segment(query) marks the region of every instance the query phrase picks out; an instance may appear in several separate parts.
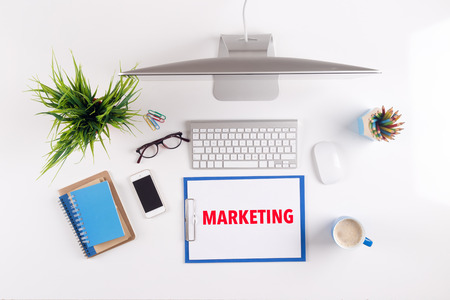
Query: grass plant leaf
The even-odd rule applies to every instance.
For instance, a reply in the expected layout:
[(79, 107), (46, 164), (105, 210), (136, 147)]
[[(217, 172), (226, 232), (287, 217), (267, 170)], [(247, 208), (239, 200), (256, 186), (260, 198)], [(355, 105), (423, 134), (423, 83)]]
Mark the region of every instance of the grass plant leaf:
[(94, 159), (94, 153), (95, 143), (99, 141), (109, 158), (109, 155), (104, 140), (111, 138), (109, 128), (111, 126), (125, 132), (133, 133), (130, 126), (134, 127), (131, 121), (140, 112), (129, 109), (129, 104), (137, 100), (139, 96), (136, 91), (139, 80), (134, 76), (124, 78), (120, 77), (118, 81), (114, 84), (114, 75), (111, 79), (104, 95), (97, 97), (98, 87), (92, 92), (90, 84), (83, 73), (81, 65), (78, 65), (72, 52), (72, 58), (75, 76), (71, 78), (58, 64), (55, 54), (52, 52), (52, 70), (50, 78), (54, 87), (41, 82), (36, 76), (30, 80), (38, 86), (28, 90), (34, 94), (34, 100), (43, 104), (48, 110), (37, 113), (54, 117), (49, 136), (49, 140), (51, 151), (46, 154), (46, 161), (39, 176), (40, 177), (54, 167), (58, 167), (55, 177), (59, 172), (69, 156), (76, 151), (81, 152), (84, 158), (88, 147)]

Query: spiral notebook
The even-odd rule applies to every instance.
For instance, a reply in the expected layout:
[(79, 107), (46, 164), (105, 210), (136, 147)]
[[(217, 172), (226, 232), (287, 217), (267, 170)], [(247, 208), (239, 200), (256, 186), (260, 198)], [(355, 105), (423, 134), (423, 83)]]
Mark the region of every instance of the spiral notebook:
[(60, 190), (60, 202), (82, 249), (86, 257), (91, 257), (134, 239), (135, 235), (108, 172), (105, 171), (80, 181)]

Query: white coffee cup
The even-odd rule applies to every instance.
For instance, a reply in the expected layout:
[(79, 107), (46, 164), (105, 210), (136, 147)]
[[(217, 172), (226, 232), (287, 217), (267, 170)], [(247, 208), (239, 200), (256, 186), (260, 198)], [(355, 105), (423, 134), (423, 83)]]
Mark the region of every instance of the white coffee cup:
[(365, 237), (365, 231), (361, 223), (357, 220), (351, 217), (346, 216), (342, 216), (335, 221), (332, 230), (332, 237), (336, 244), (342, 248), (347, 249), (351, 249), (360, 246), (362, 243), (366, 246), (371, 247), (373, 243), (369, 238)]

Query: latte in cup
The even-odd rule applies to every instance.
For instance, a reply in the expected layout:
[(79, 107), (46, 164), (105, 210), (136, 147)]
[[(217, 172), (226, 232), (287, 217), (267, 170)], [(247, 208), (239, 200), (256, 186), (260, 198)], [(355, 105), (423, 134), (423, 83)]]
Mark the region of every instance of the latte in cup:
[(364, 236), (364, 231), (361, 225), (357, 221), (353, 219), (348, 218), (340, 221), (335, 225), (333, 233), (333, 237), (338, 245), (344, 248), (351, 248), (357, 246), (363, 242)]

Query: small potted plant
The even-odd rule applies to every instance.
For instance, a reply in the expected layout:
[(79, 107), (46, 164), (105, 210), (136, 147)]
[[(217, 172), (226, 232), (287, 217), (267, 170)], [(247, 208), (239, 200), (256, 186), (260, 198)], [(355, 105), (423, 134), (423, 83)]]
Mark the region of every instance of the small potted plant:
[(39, 177), (55, 166), (59, 166), (56, 176), (70, 154), (81, 149), (83, 159), (89, 147), (94, 157), (94, 144), (99, 141), (107, 153), (104, 142), (105, 138), (110, 139), (110, 126), (125, 132), (132, 132), (131, 127), (135, 127), (130, 120), (139, 113), (129, 109), (129, 105), (137, 99), (137, 87), (138, 81), (137, 77), (122, 77), (114, 84), (114, 75), (110, 82), (108, 89), (103, 96), (97, 96), (97, 90), (92, 91), (90, 85), (72, 54), (73, 63), (75, 68), (75, 77), (70, 79), (66, 72), (62, 70), (53, 53), (52, 60), (52, 72), (51, 79), (54, 87), (50, 87), (42, 82), (36, 77), (32, 79), (38, 86), (29, 90), (34, 93), (35, 99), (49, 109), (38, 114), (51, 115), (54, 119), (50, 132), (51, 137), (50, 142), (51, 150), (47, 155), (47, 159)]

